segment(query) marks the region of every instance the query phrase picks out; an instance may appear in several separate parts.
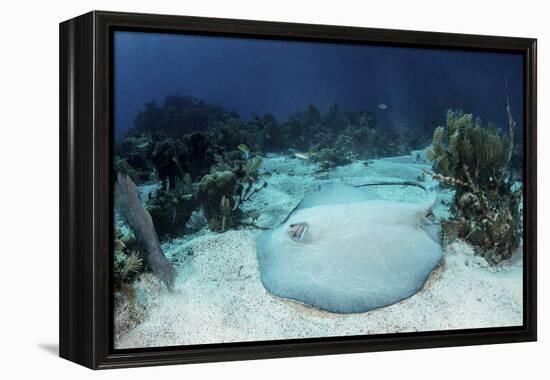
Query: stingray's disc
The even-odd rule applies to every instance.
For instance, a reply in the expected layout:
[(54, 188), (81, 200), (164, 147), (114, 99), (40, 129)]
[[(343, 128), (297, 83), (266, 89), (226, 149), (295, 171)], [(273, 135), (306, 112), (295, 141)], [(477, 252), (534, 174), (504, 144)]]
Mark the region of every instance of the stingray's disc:
[(341, 313), (363, 312), (389, 305), (409, 297), (421, 289), (427, 278), (442, 257), (441, 246), (424, 231), (421, 222), (427, 210), (416, 204), (376, 200), (356, 201), (345, 203), (330, 204), (327, 197), (316, 196), (323, 202), (308, 202), (308, 207), (295, 209), (282, 224), (273, 230), (262, 233), (257, 242), (257, 252), (263, 284), (269, 292), (280, 297), (296, 300), (320, 309)]

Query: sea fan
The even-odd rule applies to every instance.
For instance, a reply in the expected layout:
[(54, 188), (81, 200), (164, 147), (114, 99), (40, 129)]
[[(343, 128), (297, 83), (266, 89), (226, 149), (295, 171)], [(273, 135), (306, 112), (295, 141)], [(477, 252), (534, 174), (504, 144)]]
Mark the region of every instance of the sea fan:
[(127, 277), (130, 273), (137, 273), (141, 270), (143, 266), (143, 262), (141, 258), (134, 252), (131, 253), (131, 254), (127, 256), (122, 269), (121, 274), (123, 278)]

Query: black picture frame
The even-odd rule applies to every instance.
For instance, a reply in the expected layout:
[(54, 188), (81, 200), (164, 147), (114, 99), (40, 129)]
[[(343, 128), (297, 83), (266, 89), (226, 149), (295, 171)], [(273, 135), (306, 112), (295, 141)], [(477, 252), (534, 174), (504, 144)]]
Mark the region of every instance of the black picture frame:
[[(536, 39), (394, 30), (225, 19), (93, 11), (60, 24), (60, 306), (60, 356), (93, 369), (316, 355), (468, 345), (535, 341), (537, 336), (536, 241), (537, 203), (536, 150)], [(325, 338), (172, 347), (126, 350), (113, 350), (112, 327), (112, 266), (111, 262), (112, 228), (113, 85), (113, 54), (112, 35), (115, 30), (125, 30), (251, 37), (256, 38), (376, 44), (390, 46), (425, 47), (435, 49), (463, 49), (475, 51), (496, 51), (521, 53), (524, 60), (524, 153), (524, 293), (523, 326), (513, 327)]]

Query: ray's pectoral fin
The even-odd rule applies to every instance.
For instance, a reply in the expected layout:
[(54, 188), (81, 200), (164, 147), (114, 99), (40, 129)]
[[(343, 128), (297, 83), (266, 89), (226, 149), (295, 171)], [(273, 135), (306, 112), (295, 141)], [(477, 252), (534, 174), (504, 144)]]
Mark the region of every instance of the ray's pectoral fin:
[(442, 240), (442, 230), (440, 221), (437, 220), (436, 216), (433, 211), (438, 201), (436, 194), (431, 194), (430, 198), (427, 202), (428, 206), (423, 217), (420, 222), (420, 227), (436, 244), (441, 244)]
[(432, 224), (427, 224), (422, 227), (422, 228), (436, 244), (441, 244), (442, 233), (441, 224), (437, 223), (430, 223)]

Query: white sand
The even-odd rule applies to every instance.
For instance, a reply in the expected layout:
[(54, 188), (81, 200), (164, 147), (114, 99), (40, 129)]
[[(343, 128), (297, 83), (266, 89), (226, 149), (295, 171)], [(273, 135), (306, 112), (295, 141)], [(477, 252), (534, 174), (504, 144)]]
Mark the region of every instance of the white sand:
[[(148, 303), (148, 315), (141, 324), (118, 337), (115, 342), (116, 348), (126, 348), (319, 337), (438, 330), (515, 326), (522, 324), (522, 261), (519, 253), (512, 261), (491, 269), (464, 243), (454, 243), (446, 249), (443, 263), (432, 275), (422, 290), (412, 297), (395, 305), (365, 313), (344, 315), (324, 312), (270, 295), (261, 284), (255, 248), (256, 230), (238, 230), (218, 234), (204, 231), (164, 245), (165, 254), (177, 264), (178, 276), (175, 290), (172, 294), (158, 286), (151, 286), (152, 276), (146, 276), (138, 286), (138, 299)], [(307, 162), (283, 157), (273, 157), (265, 160), (265, 168), (273, 173), (268, 188), (258, 194), (249, 207), (258, 209), (261, 213), (258, 224), (271, 227), (282, 221), (303, 196), (321, 183), (310, 175), (314, 167)], [(356, 183), (395, 179), (396, 172), (406, 174), (396, 178), (411, 180), (425, 166), (414, 156), (373, 161), (366, 167), (361, 163), (333, 171), (329, 180)], [(409, 200), (417, 200), (425, 195), (418, 188), (386, 187), (372, 188), (386, 198)], [(436, 210), (437, 216), (446, 215), (447, 207), (440, 202)], [(453, 195), (446, 191), (440, 198), (449, 201)], [(426, 186), (435, 187), (435, 182), (426, 178)]]

